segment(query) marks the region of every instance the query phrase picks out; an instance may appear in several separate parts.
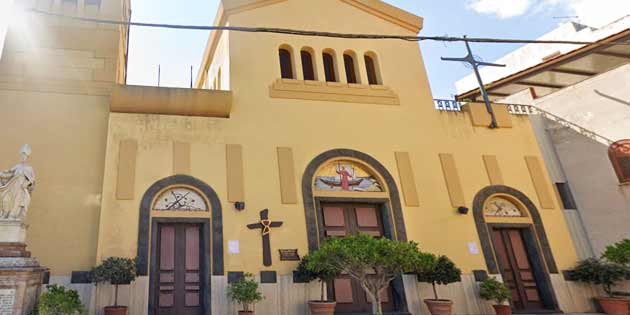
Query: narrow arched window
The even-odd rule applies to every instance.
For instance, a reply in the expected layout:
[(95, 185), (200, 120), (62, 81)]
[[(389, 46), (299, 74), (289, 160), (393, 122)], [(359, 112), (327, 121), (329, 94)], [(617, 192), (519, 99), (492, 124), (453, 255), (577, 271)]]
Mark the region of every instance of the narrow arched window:
[(365, 60), (367, 79), (368, 77), (368, 83), (371, 85), (376, 85), (380, 84), (377, 73), (376, 66), (374, 58), (368, 55), (363, 56)]
[(324, 66), (325, 78), (327, 82), (335, 82), (337, 81), (336, 76), (335, 63), (334, 58), (331, 53), (325, 52), (323, 54), (323, 62)]
[(316, 80), (315, 77), (315, 73), (313, 60), (312, 55), (309, 51), (303, 50), (301, 52), (302, 69), (303, 71), (304, 80)]
[(279, 57), (281, 72), (281, 78), (288, 79), (294, 79), (293, 72), (291, 53), (289, 50), (282, 48), (280, 49), (279, 50)]
[(355, 60), (352, 56), (348, 54), (344, 54), (344, 64), (346, 72), (347, 82), (348, 83), (358, 83), (357, 78), (356, 68), (355, 64)]
[(609, 147), (609, 155), (611, 162), (621, 184), (622, 183), (630, 183), (630, 138), (625, 140), (621, 140), (614, 143)]

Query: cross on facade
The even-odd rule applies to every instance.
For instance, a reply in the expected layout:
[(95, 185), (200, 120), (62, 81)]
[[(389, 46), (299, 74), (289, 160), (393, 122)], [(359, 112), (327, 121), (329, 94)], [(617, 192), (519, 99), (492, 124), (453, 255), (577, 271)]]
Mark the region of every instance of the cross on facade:
[(272, 266), (272, 261), (270, 243), (270, 236), (271, 228), (280, 227), (284, 223), (281, 221), (273, 221), (269, 220), (268, 215), (269, 209), (265, 209), (260, 212), (260, 223), (249, 224), (246, 226), (250, 229), (261, 229), (262, 240), (263, 256), (263, 266)]

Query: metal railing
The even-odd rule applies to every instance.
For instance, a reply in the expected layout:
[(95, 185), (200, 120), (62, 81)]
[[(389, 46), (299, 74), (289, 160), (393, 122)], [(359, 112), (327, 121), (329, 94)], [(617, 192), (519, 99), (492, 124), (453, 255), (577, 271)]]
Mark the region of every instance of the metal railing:
[[(494, 104), (507, 106), (508, 112), (514, 115), (538, 115), (555, 122), (563, 127), (569, 128), (577, 132), (582, 135), (599, 142), (610, 146), (614, 141), (603, 136), (591, 130), (585, 128), (577, 124), (551, 113), (531, 105), (517, 104), (506, 104), (496, 103)], [(434, 102), (436, 110), (453, 112), (454, 111), (461, 111), (463, 105), (467, 103), (453, 100), (435, 99)]]

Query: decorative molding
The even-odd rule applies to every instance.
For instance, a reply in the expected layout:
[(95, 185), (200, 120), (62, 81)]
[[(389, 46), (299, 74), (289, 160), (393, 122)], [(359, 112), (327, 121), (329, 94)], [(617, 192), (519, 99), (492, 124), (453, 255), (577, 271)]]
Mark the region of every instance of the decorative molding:
[(237, 144), (226, 144), (226, 151), (227, 193), (229, 202), (243, 202), (245, 197), (244, 190), (244, 178), (243, 159), (242, 146)]
[(491, 185), (503, 185), (504, 183), (503, 176), (500, 168), (498, 162), (496, 155), (484, 155), (482, 157), (489, 180)]
[(127, 139), (125, 140), (121, 140), (119, 144), (119, 154), (117, 174), (116, 195), (116, 199), (121, 200), (134, 200), (135, 184), (136, 162), (138, 145), (136, 140), (132, 139)]
[(395, 156), (397, 164), (400, 181), (404, 199), (407, 206), (419, 206), (420, 204), (417, 192), (415, 179), (409, 154), (408, 152), (395, 152)]
[(442, 153), (444, 154), (439, 154), (439, 156), (442, 167), (444, 178), (447, 188), (451, 202), (452, 207), (457, 208), (465, 205), (465, 201), (464, 194), (460, 179), (456, 165), (455, 160), (452, 154), (446, 154)]
[(308, 81), (289, 79), (277, 79), (270, 87), (270, 97), (275, 98), (295, 99), (321, 101), (329, 101), (351, 103), (358, 103), (384, 105), (400, 105), (400, 101), (398, 95), (390, 88), (386, 86), (373, 85), (351, 84), (332, 82)]
[(554, 201), (551, 188), (550, 183), (545, 175), (543, 167), (541, 162), (539, 158), (535, 156), (525, 156), (525, 159), (529, 173), (541, 206), (544, 209), (554, 209)]
[(382, 1), (374, 0), (340, 0), (343, 2), (353, 6), (380, 18), (394, 24), (402, 27), (417, 34), (423, 27), (423, 18), (388, 4)]
[[(488, 127), (491, 123), (491, 117), (487, 110), (486, 105), (481, 103), (468, 103), (462, 106), (462, 110), (469, 113), (470, 115), (472, 125), (476, 127)], [(508, 111), (508, 106), (501, 104), (492, 104), (493, 112), (494, 110), (498, 128), (512, 128), (513, 125), (510, 113)]]
[(183, 174), (187, 175), (190, 174), (191, 152), (190, 143), (186, 142), (175, 141), (173, 144), (173, 174)]
[(297, 204), (297, 196), (295, 175), (293, 153), (291, 148), (285, 147), (278, 147), (277, 150), (278, 167), (280, 184), (281, 200), (283, 204)]

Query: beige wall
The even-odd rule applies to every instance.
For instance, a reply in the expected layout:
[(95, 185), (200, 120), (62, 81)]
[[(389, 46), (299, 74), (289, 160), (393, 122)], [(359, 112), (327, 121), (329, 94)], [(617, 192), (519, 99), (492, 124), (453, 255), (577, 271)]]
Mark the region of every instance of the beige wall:
[[(33, 148), (32, 164), (35, 170), (37, 183), (27, 221), (29, 228), (27, 244), (33, 255), (55, 275), (68, 275), (74, 270), (86, 270), (93, 266), (96, 258), (96, 248), (109, 108), (109, 94), (117, 77), (118, 60), (124, 46), (119, 44), (121, 34), (118, 27), (108, 27), (53, 18), (47, 18), (37, 14), (28, 14), (16, 19), (10, 26), (0, 65), (0, 115), (3, 119), (3, 131), (0, 135), (0, 168), (7, 169), (19, 161), (18, 151), (22, 144), (29, 143)], [(38, 1), (38, 8), (68, 14), (121, 18), (121, 0), (104, 0), (100, 9), (85, 5), (79, 0), (80, 7), (74, 9), (61, 6), (59, 1), (46, 5), (45, 1)], [(35, 1), (20, 1), (20, 5), (27, 7), (36, 5)]]

